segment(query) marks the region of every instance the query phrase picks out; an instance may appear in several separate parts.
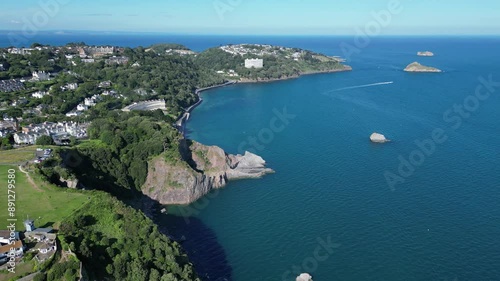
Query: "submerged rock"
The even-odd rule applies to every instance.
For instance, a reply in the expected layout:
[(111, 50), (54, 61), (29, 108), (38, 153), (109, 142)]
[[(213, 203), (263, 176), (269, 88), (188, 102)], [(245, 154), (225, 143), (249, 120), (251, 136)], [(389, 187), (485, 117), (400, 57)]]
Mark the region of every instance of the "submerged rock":
[(442, 72), (441, 70), (436, 68), (422, 65), (421, 64), (417, 62), (414, 62), (410, 64), (404, 69), (404, 71), (409, 72)]
[(391, 141), (387, 139), (386, 138), (384, 135), (378, 133), (374, 133), (370, 136), (370, 140), (375, 143), (385, 143)]
[(312, 276), (306, 273), (302, 273), (301, 275), (296, 278), (296, 281), (313, 281), (312, 278)]

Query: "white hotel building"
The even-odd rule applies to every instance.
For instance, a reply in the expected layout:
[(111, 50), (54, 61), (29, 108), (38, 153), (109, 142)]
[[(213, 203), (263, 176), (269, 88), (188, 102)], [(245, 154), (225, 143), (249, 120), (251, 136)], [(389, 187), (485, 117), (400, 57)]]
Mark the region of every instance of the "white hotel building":
[(263, 59), (245, 59), (245, 68), (263, 68)]

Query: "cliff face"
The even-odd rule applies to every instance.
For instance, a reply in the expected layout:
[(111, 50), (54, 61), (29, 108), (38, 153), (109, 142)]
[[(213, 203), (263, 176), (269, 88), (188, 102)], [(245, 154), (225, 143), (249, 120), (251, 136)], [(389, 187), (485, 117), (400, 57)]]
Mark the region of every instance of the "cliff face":
[(151, 160), (149, 163), (148, 175), (145, 183), (142, 188), (143, 193), (162, 204), (187, 204), (192, 203), (212, 190), (225, 186), (229, 180), (248, 178), (258, 178), (268, 173), (272, 173), (274, 171), (266, 167), (266, 163), (260, 156), (247, 152), (243, 155), (234, 155), (226, 154), (221, 148), (214, 146), (207, 146), (194, 142), (183, 140), (180, 146), (180, 152), (184, 161), (178, 161), (166, 160), (165, 156), (161, 155)]

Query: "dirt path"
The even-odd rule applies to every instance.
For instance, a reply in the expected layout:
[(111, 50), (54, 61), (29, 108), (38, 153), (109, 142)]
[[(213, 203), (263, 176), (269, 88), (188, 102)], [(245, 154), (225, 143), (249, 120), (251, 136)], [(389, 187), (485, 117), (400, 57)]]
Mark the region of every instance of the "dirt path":
[(26, 176), (28, 180), (28, 181), (32, 186), (33, 188), (39, 192), (43, 192), (42, 191), (35, 183), (31, 177), (29, 173), (23, 170), (22, 165), (19, 165), (19, 169), (22, 173), (26, 174)]

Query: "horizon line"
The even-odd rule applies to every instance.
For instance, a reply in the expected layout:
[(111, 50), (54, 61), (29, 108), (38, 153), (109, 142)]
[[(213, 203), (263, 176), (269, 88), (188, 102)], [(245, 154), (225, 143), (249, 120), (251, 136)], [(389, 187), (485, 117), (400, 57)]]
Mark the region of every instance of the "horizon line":
[[(72, 35), (70, 33), (85, 33), (114, 34), (121, 34), (126, 33), (130, 34), (173, 35), (200, 36), (297, 36), (306, 37), (323, 36), (339, 37), (343, 36), (352, 37), (360, 36), (357, 34), (345, 34), (323, 33), (275, 33), (232, 33), (188, 32), (151, 31), (120, 31), (78, 30), (41, 30), (37, 33), (51, 33), (55, 35)], [(399, 34), (381, 34), (372, 37), (500, 37), (500, 34), (477, 34), (471, 33), (457, 34), (453, 33), (445, 34), (406, 34), (403, 33)], [(0, 33), (14, 32), (12, 33), (26, 32), (23, 30), (4, 29), (0, 28)]]

